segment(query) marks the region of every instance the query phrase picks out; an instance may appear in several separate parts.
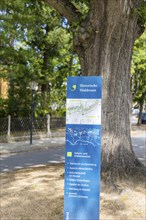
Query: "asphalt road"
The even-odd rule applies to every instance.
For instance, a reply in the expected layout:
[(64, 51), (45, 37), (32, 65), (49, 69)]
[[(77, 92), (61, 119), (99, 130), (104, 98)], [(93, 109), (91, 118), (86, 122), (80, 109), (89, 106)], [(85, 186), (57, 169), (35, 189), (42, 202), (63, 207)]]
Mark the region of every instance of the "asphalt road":
[(39, 165), (39, 166), (44, 165), (51, 163), (60, 163), (64, 162), (64, 147), (52, 147), (48, 149), (47, 150), (26, 152), (25, 153), (9, 154), (1, 155), (0, 162), (0, 168), (1, 172), (7, 172), (12, 171), (18, 169), (34, 166)]
[[(56, 146), (52, 147), (48, 148), (50, 149), (36, 151), (28, 152), (13, 154), (7, 154), (1, 155), (0, 162), (0, 168), (1, 172), (7, 172), (12, 171), (18, 169), (34, 166), (46, 165), (52, 163), (63, 163), (65, 159), (64, 156), (64, 150), (65, 150), (63, 145), (58, 147), (56, 142)], [(135, 153), (139, 159), (142, 163), (146, 163), (146, 132), (144, 131), (136, 133), (133, 137), (132, 135), (132, 142)]]
[(142, 163), (146, 163), (146, 131), (142, 131), (144, 132), (141, 132), (141, 134), (136, 135), (132, 137), (132, 141), (133, 149), (135, 153), (138, 158)]

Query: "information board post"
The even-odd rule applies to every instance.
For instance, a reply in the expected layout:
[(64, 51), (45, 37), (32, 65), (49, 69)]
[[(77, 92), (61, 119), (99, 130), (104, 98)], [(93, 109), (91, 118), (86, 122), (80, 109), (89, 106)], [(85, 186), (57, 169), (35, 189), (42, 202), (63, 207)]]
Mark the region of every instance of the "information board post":
[(65, 178), (64, 201), (64, 220), (88, 220), (90, 219), (95, 220), (99, 219), (100, 188), (100, 156), (101, 134), (101, 107), (102, 85), (102, 81), (101, 77), (95, 76), (89, 77), (68, 77), (67, 88), (67, 102), (66, 125), (66, 139), (65, 162)]

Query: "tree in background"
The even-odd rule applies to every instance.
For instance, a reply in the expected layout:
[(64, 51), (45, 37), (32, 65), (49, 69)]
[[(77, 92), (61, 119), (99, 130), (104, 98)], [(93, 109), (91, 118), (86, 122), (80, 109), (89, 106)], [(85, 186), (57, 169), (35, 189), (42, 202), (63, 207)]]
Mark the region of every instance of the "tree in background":
[[(29, 103), (28, 99), (29, 95), (27, 90), (26, 92), (26, 88), (28, 85), (28, 79), (30, 78), (30, 74), (29, 68), (27, 64), (27, 60), (29, 56), (30, 52), (25, 49), (24, 34), (21, 28), (20, 24), (26, 21), (26, 16), (23, 15), (23, 7), (19, 4), (15, 2), (8, 3), (8, 1), (1, 1), (1, 15), (0, 13), (1, 20), (1, 30), (0, 28), (1, 36), (0, 64), (1, 70), (1, 77), (6, 78), (9, 83), (9, 95), (7, 100), (7, 104), (5, 106), (5, 114), (17, 115), (18, 111), (20, 115), (25, 115), (25, 111), (28, 111), (29, 107)], [(18, 42), (21, 43), (21, 47), (18, 46)], [(23, 99), (23, 96), (28, 97), (25, 99)], [(20, 20), (17, 19), (20, 18)], [(25, 80), (24, 78), (25, 75)]]
[(44, 0), (50, 5), (56, 9), (60, 14), (67, 18), (70, 24), (73, 28), (74, 43), (74, 47), (79, 57), (82, 71), (82, 75), (101, 75), (103, 79), (102, 123), (103, 127), (102, 148), (102, 165), (101, 163), (102, 176), (107, 182), (112, 183), (115, 179), (137, 175), (145, 172), (143, 167), (134, 154), (132, 147), (130, 135), (130, 120), (131, 102), (130, 79), (130, 71), (132, 52), (134, 42), (144, 31), (145, 14), (146, 8), (143, 0), (95, 0), (84, 0), (80, 1), (72, 0)]
[[(68, 30), (62, 27), (62, 20), (54, 10), (49, 8), (42, 2), (36, 0), (35, 9), (33, 13), (34, 21), (32, 26), (30, 30), (28, 30), (28, 37), (27, 41), (31, 48), (33, 48), (34, 54), (33, 58), (33, 62), (35, 62), (38, 64), (33, 65), (34, 69), (40, 88), (40, 92), (37, 98), (37, 103), (39, 103), (37, 110), (38, 114), (45, 115), (48, 113), (52, 113), (52, 107), (54, 107), (54, 101), (52, 95), (52, 91), (57, 92), (58, 98), (56, 101), (59, 103), (59, 101), (64, 99), (65, 95), (65, 88), (63, 85), (64, 80), (68, 73), (68, 67), (65, 62), (65, 58), (71, 56), (70, 53), (71, 48), (70, 39), (71, 36)], [(58, 68), (66, 70), (59, 76), (57, 72)], [(57, 87), (55, 84), (56, 81), (59, 81)], [(58, 93), (58, 89), (62, 90)], [(62, 92), (62, 97), (60, 96)], [(57, 108), (58, 106), (56, 102)]]
[(146, 30), (143, 35), (135, 42), (133, 53), (132, 66), (131, 74), (133, 75), (131, 76), (132, 82), (132, 88), (133, 102), (137, 105), (139, 106), (140, 111), (139, 113), (138, 124), (141, 124), (141, 120), (142, 112), (144, 108), (144, 104), (146, 104)]
[(7, 102), (6, 114), (10, 114), (16, 116), (27, 116), (31, 107), (31, 95), (30, 82), (36, 80), (39, 85), (39, 91), (35, 97), (36, 107), (36, 115), (43, 115), (50, 114), (65, 115), (65, 98), (66, 88), (65, 84), (67, 75), (76, 73), (79, 67), (78, 65), (76, 56), (72, 52), (72, 44), (70, 30), (69, 26), (66, 25), (66, 21), (59, 16), (55, 11), (43, 2), (36, 0), (16, 0), (11, 2), (7, 1), (2, 1), (1, 22), (1, 32), (2, 36), (1, 43), (1, 66), (4, 72), (3, 77), (7, 78), (9, 82), (9, 96)]

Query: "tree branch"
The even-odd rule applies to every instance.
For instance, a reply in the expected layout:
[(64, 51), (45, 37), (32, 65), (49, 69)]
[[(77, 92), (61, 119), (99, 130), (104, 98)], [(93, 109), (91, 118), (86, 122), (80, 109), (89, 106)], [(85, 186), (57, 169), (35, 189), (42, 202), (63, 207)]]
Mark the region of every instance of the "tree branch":
[(55, 9), (62, 15), (67, 18), (67, 20), (71, 23), (76, 22), (74, 21), (78, 21), (81, 16), (81, 14), (75, 6), (70, 2), (68, 1), (70, 0), (43, 0), (46, 2)]

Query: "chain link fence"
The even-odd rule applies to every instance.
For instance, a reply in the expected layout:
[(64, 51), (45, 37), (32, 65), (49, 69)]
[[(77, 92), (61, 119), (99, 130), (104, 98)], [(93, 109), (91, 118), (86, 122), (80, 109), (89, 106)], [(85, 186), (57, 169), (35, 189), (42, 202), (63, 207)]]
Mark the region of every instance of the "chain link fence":
[(8, 134), (8, 117), (4, 118), (0, 118), (0, 137), (1, 137)]
[(66, 121), (65, 117), (60, 117), (62, 118), (56, 117), (51, 117), (50, 120), (50, 128), (53, 129), (61, 128), (65, 128)]
[(65, 128), (65, 117), (60, 118), (56, 117), (51, 117), (51, 119), (49, 115), (48, 116), (35, 118), (32, 121), (32, 118), (28, 117), (21, 117), (17, 118), (9, 116), (5, 118), (0, 118), (0, 143), (6, 142), (17, 141), (25, 140), (29, 140), (30, 136), (30, 132), (32, 128), (33, 134), (33, 139), (36, 139), (45, 137), (49, 137), (51, 133), (51, 131), (54, 131), (61, 128)]

